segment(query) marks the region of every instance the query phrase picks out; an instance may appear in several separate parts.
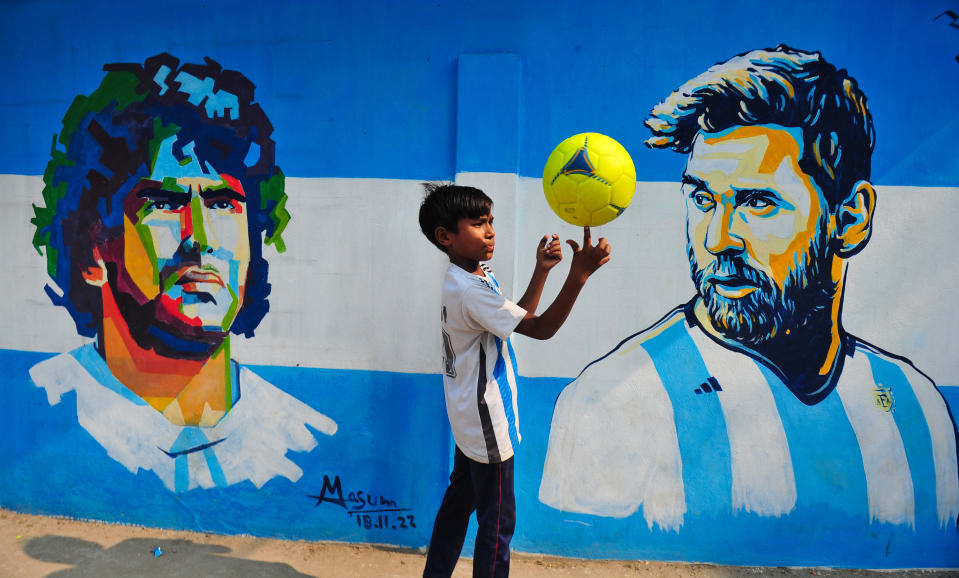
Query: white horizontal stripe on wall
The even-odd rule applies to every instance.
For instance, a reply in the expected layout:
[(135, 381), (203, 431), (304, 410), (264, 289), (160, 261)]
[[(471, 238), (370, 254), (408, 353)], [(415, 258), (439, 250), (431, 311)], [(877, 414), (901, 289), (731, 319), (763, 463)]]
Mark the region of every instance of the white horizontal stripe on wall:
[[(421, 235), (416, 218), (422, 191), (419, 181), (383, 179), (287, 178), (288, 207), (293, 217), (284, 235), (288, 249), (283, 255), (266, 246), (263, 254), (271, 261), (271, 310), (252, 339), (235, 338), (233, 356), (244, 363), (430, 373), (440, 373), (441, 343), (438, 330), (440, 286), (447, 259)], [(843, 320), (845, 329), (881, 348), (908, 358), (940, 384), (956, 384), (959, 363), (951, 347), (951, 332), (959, 323), (959, 311), (950, 304), (959, 287), (951, 244), (955, 213), (959, 213), (959, 188), (880, 187), (872, 238), (864, 251), (849, 260)], [(685, 211), (677, 183), (640, 182), (631, 207), (614, 222), (593, 230), (594, 241), (604, 235), (613, 246), (612, 261), (591, 278), (563, 329), (550, 341), (537, 342), (518, 335), (515, 342), (522, 376), (575, 376), (586, 363), (606, 353), (623, 338), (648, 326), (693, 294), (685, 251)], [(0, 348), (34, 351), (65, 351), (82, 344), (66, 311), (51, 305), (42, 288), (47, 281), (44, 260), (33, 247), (32, 204), (41, 202), (41, 177), (0, 174), (0, 218), (5, 249), (0, 255), (0, 265), (6, 289), (0, 308)], [(544, 201), (540, 179), (495, 173), (461, 173), (456, 180), (485, 189), (493, 199), (498, 248), (491, 264), (507, 295), (518, 300), (530, 278), (538, 239), (547, 232), (582, 241), (582, 230), (559, 220)], [(563, 262), (553, 270), (539, 307), (542, 311), (555, 297), (567, 272), (571, 254), (567, 246)]]

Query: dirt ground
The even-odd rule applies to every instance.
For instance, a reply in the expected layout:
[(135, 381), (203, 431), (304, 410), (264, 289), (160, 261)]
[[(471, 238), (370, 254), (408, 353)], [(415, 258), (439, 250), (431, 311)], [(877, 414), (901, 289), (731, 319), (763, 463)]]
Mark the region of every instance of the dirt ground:
[[(324, 542), (291, 541), (164, 530), (27, 515), (0, 509), (0, 576), (11, 578), (50, 576), (59, 578), (102, 577), (284, 577), (352, 577), (363, 578), (416, 577), (421, 575), (425, 556), (423, 552), (383, 546)], [(921, 576), (926, 577), (959, 576), (955, 571), (878, 572), (805, 568), (763, 568), (635, 561), (611, 561), (583, 560), (514, 553), (510, 576), (531, 578), (588, 576), (597, 577), (633, 576), (679, 578), (754, 576)], [(454, 578), (467, 578), (472, 575), (470, 559), (462, 558), (456, 569)]]

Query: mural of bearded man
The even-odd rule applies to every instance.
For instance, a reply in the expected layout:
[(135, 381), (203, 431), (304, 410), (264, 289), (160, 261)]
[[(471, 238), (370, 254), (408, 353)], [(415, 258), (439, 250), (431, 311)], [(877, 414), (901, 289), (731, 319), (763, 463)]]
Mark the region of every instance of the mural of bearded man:
[(686, 208), (686, 239), (695, 297), (591, 364), (562, 392), (555, 406), (540, 494), (541, 501), (560, 510), (622, 518), (641, 511), (649, 528), (678, 531), (694, 519), (719, 524), (749, 517), (817, 520), (872, 531), (880, 526), (955, 530), (959, 504), (955, 429), (945, 402), (932, 381), (907, 360), (875, 347), (843, 330), (841, 315), (848, 260), (864, 249), (871, 236), (877, 192), (869, 180), (875, 133), (865, 97), (854, 79), (816, 54), (782, 47), (741, 54), (691, 79), (654, 108), (646, 124), (653, 134), (646, 145), (688, 154), (681, 189)]

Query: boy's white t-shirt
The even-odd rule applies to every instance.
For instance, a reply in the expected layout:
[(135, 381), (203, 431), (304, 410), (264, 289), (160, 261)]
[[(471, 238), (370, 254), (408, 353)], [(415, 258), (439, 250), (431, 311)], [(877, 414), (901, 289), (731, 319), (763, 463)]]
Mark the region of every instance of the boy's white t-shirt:
[(516, 363), (509, 336), (526, 314), (525, 310), (504, 297), (492, 273), (483, 265), (485, 276), (474, 275), (451, 263), (444, 281), (441, 313), (444, 350), (444, 384), (447, 410), (455, 443), (468, 458), (481, 463), (497, 463), (509, 459), (520, 442), (516, 382)]

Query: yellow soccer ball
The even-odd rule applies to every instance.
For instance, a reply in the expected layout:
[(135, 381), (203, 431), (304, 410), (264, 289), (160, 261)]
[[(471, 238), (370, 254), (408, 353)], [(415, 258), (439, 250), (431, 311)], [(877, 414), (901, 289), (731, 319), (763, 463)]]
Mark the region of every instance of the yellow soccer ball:
[(623, 146), (614, 139), (599, 133), (581, 133), (568, 138), (560, 143), (549, 156), (544, 169), (543, 178), (544, 193), (550, 207), (562, 220), (577, 226), (598, 226), (610, 222), (622, 213), (631, 202), (636, 186), (636, 172), (631, 158)]

